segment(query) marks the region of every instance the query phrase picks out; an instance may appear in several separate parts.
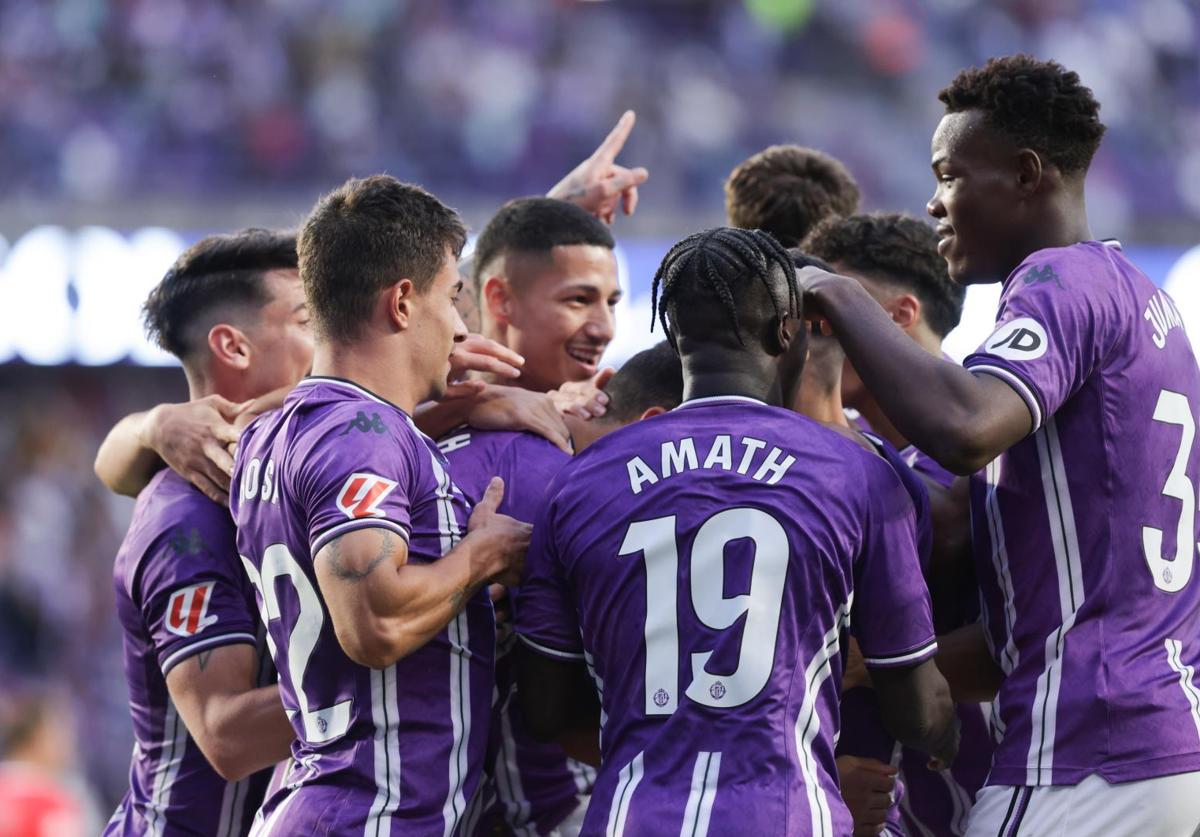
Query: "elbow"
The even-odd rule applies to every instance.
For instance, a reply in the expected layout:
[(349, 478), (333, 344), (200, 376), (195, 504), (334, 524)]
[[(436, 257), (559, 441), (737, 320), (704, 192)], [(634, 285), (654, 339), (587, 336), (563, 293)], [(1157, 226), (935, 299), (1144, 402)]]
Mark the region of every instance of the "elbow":
[(193, 733), (193, 737), (212, 768), (224, 781), (233, 782), (240, 781), (254, 772), (255, 765), (251, 754), (246, 752), (245, 741), (231, 729), (225, 730), (218, 726)]
[(218, 775), (227, 782), (238, 782), (250, 775), (253, 771), (247, 763), (233, 754), (215, 754), (209, 758), (210, 764)]
[(946, 428), (926, 447), (925, 452), (950, 472), (959, 476), (971, 476), (984, 468), (999, 454), (982, 443), (978, 434), (972, 432), (969, 423)]
[(368, 624), (357, 625), (344, 630), (335, 628), (339, 643), (346, 654), (353, 662), (371, 669), (385, 669), (420, 648), (424, 643), (416, 641), (403, 627), (389, 627), (380, 620), (373, 620)]

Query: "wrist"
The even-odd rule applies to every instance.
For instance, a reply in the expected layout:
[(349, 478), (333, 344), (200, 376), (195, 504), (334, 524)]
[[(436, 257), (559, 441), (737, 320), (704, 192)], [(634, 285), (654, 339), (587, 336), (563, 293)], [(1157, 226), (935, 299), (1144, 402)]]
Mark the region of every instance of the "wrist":
[(161, 428), (164, 420), (164, 410), (170, 405), (160, 404), (145, 413), (138, 427), (137, 437), (139, 444), (143, 449), (148, 450), (160, 455)]

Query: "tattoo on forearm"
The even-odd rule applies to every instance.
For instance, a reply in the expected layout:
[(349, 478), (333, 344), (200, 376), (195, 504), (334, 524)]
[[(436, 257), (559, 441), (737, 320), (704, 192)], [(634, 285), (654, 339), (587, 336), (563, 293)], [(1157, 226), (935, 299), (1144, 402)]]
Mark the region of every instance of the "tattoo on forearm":
[(462, 611), (470, 592), (465, 586), (455, 591), (451, 594), (449, 602), (453, 613), (456, 615)]
[(211, 649), (198, 653), (197, 658), (198, 666), (200, 671), (204, 671), (208, 663), (213, 652)]
[(333, 541), (330, 545), (329, 561), (335, 576), (342, 580), (357, 582), (366, 578), (385, 560), (391, 557), (394, 545), (395, 535), (387, 530), (381, 530), (383, 535), (379, 551), (375, 557), (362, 568), (352, 567), (342, 553), (340, 538)]

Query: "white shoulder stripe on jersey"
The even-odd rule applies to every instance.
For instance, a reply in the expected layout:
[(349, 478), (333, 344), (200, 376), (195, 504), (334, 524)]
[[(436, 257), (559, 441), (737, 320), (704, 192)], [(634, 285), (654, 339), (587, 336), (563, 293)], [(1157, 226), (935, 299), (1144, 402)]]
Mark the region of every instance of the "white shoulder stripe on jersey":
[(1193, 667), (1182, 662), (1182, 643), (1178, 640), (1169, 638), (1164, 641), (1169, 665), (1179, 676), (1180, 686), (1190, 707), (1191, 716), (1196, 727), (1198, 736), (1200, 736), (1200, 693), (1194, 683), (1195, 671)]
[(518, 633), (517, 635), (520, 640), (528, 646), (541, 653), (552, 657), (576, 661), (585, 660), (585, 655), (581, 653), (569, 652), (559, 650), (541, 644), (531, 639), (526, 634)]
[(680, 837), (707, 837), (713, 805), (717, 791), (721, 757), (721, 752), (702, 752), (698, 753), (695, 763), (689, 795), (685, 808)]
[(816, 837), (833, 837), (833, 823), (826, 792), (821, 786), (812, 744), (819, 732), (820, 726), (818, 703), (820, 689), (832, 673), (831, 660), (839, 653), (841, 631), (848, 625), (853, 598), (853, 594), (836, 611), (833, 624), (824, 636), (821, 648), (807, 666), (804, 677), (805, 692), (795, 726), (795, 742), (798, 759), (810, 811), (811, 825), (810, 833)]
[[(444, 837), (449, 837), (457, 831), (460, 819), (466, 814), (465, 786), (470, 774), (468, 745), (472, 729), (471, 704), (469, 629), (467, 614), (464, 609), (447, 626), (447, 638), (450, 648), (449, 684), (450, 710), (453, 734), (448, 769), (448, 793), (443, 807)], [(430, 462), (437, 484), (436, 492), (441, 554), (445, 555), (452, 550), (461, 538), (462, 533), (454, 512), (452, 497), (454, 489), (451, 478), (435, 454), (429, 450)]]
[(176, 711), (173, 701), (168, 698), (163, 728), (163, 740), (160, 745), (160, 759), (154, 770), (154, 778), (151, 797), (147, 805), (148, 834), (154, 837), (160, 837), (166, 832), (166, 811), (170, 802), (171, 792), (185, 755), (188, 735), (186, 728)]
[(236, 632), (207, 637), (196, 642), (190, 643), (169, 655), (162, 663), (161, 670), (164, 677), (179, 663), (207, 648), (224, 644), (248, 644), (257, 646), (258, 637), (253, 634), (241, 632)]
[(1085, 598), (1082, 579), (1082, 570), (1074, 514), (1055, 420), (1052, 416), (1035, 436), (1038, 452), (1055, 563), (1061, 618), (1060, 626), (1049, 634), (1045, 642), (1045, 666), (1037, 681), (1032, 710), (1032, 731), (1027, 766), (1027, 786), (1051, 784), (1054, 755), (1059, 694), (1061, 685), (1064, 644)]
[[(1001, 590), (1004, 607), (1006, 644), (998, 655), (995, 648), (991, 649), (1005, 674), (1009, 674), (1016, 666), (1019, 656), (1015, 641), (1015, 600), (1006, 546), (1006, 540), (997, 492), (1001, 476), (1003, 459), (1001, 455), (988, 464), (985, 469), (986, 481), (985, 512), (992, 550), (992, 559), (997, 585)], [(992, 642), (990, 630), (984, 632), (990, 647)], [(986, 609), (981, 607), (981, 612), (986, 614)]]
[(373, 765), (376, 794), (368, 813), (363, 837), (387, 837), (391, 834), (392, 816), (400, 805), (401, 777), (401, 764), (399, 746), (399, 719), (393, 717), (391, 702), (396, 700), (396, 668), (394, 664), (383, 670), (371, 670), (371, 714), (376, 733), (373, 737)]
[(973, 364), (965, 368), (972, 373), (980, 372), (1000, 378), (1014, 388), (1018, 395), (1022, 397), (1031, 413), (1032, 423), (1031, 433), (1039, 430), (1042, 426), (1044, 417), (1041, 405), (1036, 395), (1027, 383), (1009, 370), (1000, 367), (984, 364)]
[(619, 773), (618, 780), (611, 803), (606, 833), (606, 837), (622, 837), (625, 829), (632, 797), (643, 776), (643, 752), (639, 752), (631, 761), (623, 767)]
[(385, 518), (365, 517), (346, 521), (331, 527), (320, 533), (310, 544), (310, 555), (315, 558), (319, 551), (333, 539), (347, 532), (367, 528), (384, 528), (399, 534), (408, 544), (410, 537), (408, 529), (400, 523)]
[(882, 656), (864, 657), (864, 661), (867, 665), (879, 667), (897, 666), (931, 655), (937, 651), (938, 647), (936, 638), (918, 649), (893, 656)]

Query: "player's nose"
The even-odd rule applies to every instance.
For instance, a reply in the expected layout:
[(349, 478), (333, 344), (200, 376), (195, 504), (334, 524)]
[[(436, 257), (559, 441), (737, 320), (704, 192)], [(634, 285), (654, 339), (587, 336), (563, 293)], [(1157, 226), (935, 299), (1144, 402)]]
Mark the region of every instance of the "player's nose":
[(936, 190), (927, 203), (926, 206), (927, 213), (931, 216), (939, 219), (945, 217), (946, 213), (945, 207), (940, 197), (940, 190)]
[(615, 332), (615, 314), (612, 308), (607, 305), (596, 306), (596, 310), (585, 325), (585, 333), (589, 338), (599, 341), (611, 341)]

